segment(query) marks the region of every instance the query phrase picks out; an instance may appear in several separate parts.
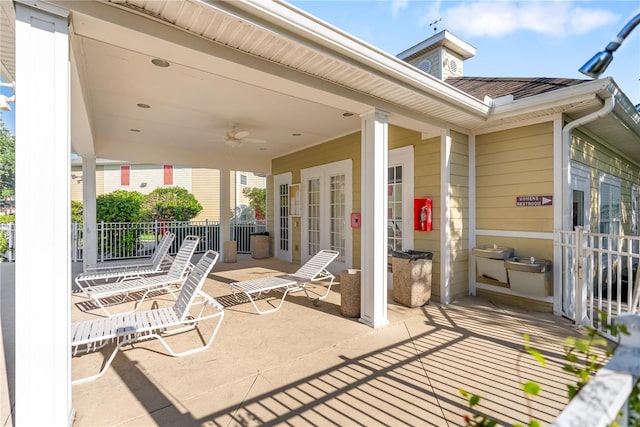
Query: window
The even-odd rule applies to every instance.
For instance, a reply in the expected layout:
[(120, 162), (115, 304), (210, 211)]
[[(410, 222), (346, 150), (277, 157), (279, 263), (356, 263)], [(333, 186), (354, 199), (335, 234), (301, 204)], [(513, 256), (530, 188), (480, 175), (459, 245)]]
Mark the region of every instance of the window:
[(173, 185), (173, 166), (171, 165), (164, 165), (164, 182), (163, 180), (164, 185), (168, 185), (169, 186)]
[(599, 229), (600, 233), (611, 234), (616, 235), (620, 233), (621, 207), (621, 193), (620, 182), (609, 177), (603, 176), (600, 183), (600, 203), (599, 218), (600, 224)]
[(247, 185), (247, 175), (245, 173), (241, 173), (240, 176), (240, 185)]
[(130, 166), (128, 165), (122, 165), (120, 168), (121, 182), (121, 186), (129, 186), (130, 184)]

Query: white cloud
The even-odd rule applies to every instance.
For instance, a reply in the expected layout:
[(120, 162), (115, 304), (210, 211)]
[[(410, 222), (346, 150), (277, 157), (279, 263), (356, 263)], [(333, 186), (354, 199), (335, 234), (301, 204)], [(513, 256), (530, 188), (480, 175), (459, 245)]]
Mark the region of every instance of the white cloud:
[(559, 36), (579, 35), (587, 33), (595, 28), (617, 21), (619, 17), (615, 14), (607, 10), (578, 6), (575, 2), (563, 1), (526, 1), (522, 2), (500, 1), (485, 2), (466, 2), (456, 3), (456, 6), (441, 11), (446, 28), (458, 35), (465, 36), (505, 36), (519, 30), (527, 30), (546, 35)]
[(403, 9), (407, 8), (408, 4), (408, 0), (392, 0), (391, 3), (391, 7), (392, 15), (395, 17), (401, 9)]

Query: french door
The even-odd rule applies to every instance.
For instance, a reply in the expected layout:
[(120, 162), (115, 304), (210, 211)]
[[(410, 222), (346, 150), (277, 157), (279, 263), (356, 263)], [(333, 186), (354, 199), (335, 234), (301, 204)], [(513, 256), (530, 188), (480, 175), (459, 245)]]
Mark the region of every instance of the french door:
[(343, 270), (351, 267), (352, 257), (352, 233), (349, 225), (350, 221), (352, 193), (352, 167), (351, 160), (345, 160), (302, 170), (301, 171), (302, 212), (301, 227), (301, 262), (305, 262), (322, 249), (330, 249), (339, 251), (339, 257), (329, 266), (329, 270), (335, 274), (339, 273)]
[(274, 176), (274, 241), (275, 257), (284, 261), (292, 262), (291, 239), (291, 228), (289, 190), (291, 183), (291, 173), (288, 173)]

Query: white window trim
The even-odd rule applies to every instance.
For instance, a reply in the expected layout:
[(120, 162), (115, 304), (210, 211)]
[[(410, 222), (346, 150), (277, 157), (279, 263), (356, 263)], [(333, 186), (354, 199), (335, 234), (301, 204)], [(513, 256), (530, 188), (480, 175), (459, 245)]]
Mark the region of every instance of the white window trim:
[[(307, 254), (306, 249), (309, 243), (308, 238), (308, 180), (315, 178), (320, 178), (325, 185), (328, 177), (341, 174), (345, 174), (345, 251), (344, 258), (345, 268), (351, 268), (352, 260), (352, 234), (350, 226), (350, 215), (352, 211), (352, 159), (344, 160), (313, 167), (300, 170), (301, 184), (301, 209), (302, 213), (301, 222), (301, 244), (300, 251), (302, 264), (310, 258)], [(321, 219), (326, 222), (322, 226), (329, 227), (329, 193), (325, 188), (321, 188)]]
[[(599, 197), (598, 204), (598, 213), (597, 217), (598, 223), (598, 231), (600, 230), (601, 220), (601, 216), (600, 208), (602, 205), (602, 183), (607, 184), (612, 186), (616, 188), (620, 194), (620, 202), (622, 206), (621, 188), (621, 179), (614, 176), (603, 173), (600, 173), (599, 179), (598, 190)], [(620, 224), (619, 228), (619, 232), (622, 232), (622, 223), (621, 225), (622, 217), (622, 207), (621, 205), (619, 215), (617, 218)]]

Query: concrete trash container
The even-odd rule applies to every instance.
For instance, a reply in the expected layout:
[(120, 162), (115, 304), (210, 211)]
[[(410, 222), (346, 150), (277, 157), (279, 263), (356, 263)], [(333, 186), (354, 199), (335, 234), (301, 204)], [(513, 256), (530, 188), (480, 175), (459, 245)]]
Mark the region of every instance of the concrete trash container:
[(431, 298), (432, 264), (432, 253), (412, 250), (406, 251), (392, 251), (392, 273), (393, 281), (392, 296), (394, 301), (399, 303), (408, 307), (417, 307), (422, 306), (429, 302)]
[(223, 263), (233, 263), (237, 262), (237, 241), (225, 241), (223, 247)]
[(341, 271), (340, 280), (341, 301), (340, 310), (341, 314), (346, 317), (360, 317), (361, 299), (361, 284), (360, 282), (361, 270), (353, 269)]
[(253, 259), (269, 258), (269, 232), (264, 232), (260, 233), (254, 233), (250, 234), (250, 241), (251, 253)]

